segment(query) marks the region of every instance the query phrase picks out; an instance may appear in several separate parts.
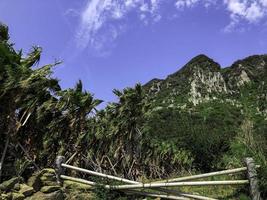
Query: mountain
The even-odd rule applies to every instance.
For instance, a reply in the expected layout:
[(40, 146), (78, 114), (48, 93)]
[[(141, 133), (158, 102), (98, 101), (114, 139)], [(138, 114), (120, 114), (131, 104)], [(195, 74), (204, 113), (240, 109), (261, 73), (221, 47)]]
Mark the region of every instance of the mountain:
[[(259, 55), (251, 56), (235, 62), (229, 67), (223, 68), (215, 61), (205, 55), (202, 54), (195, 57), (179, 70), (176, 72), (168, 76), (165, 80), (158, 79), (154, 79), (145, 84), (144, 87), (148, 93), (153, 104), (159, 106), (180, 107), (184, 108), (189, 107), (193, 107), (201, 103), (215, 101), (226, 102), (240, 106), (241, 102), (241, 98), (249, 94), (256, 94), (254, 104), (258, 105), (263, 101), (267, 101), (267, 92), (266, 88), (267, 80), (267, 55)], [(263, 115), (267, 116), (267, 112), (266, 108), (255, 107)]]

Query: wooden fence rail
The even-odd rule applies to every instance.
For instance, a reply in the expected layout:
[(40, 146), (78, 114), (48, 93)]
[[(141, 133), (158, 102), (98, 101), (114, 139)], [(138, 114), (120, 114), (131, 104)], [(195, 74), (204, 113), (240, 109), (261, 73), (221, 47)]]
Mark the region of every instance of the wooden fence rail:
[[(62, 163), (60, 167), (62, 167), (78, 171), (86, 173), (92, 175), (98, 176), (103, 178), (107, 178), (111, 180), (114, 180), (126, 183), (135, 184), (142, 184), (142, 183), (135, 181), (129, 180), (127, 179), (105, 174), (89, 170), (73, 166)], [(188, 199), (187, 196), (188, 197), (200, 200), (215, 200), (212, 198), (205, 197), (198, 195), (194, 195), (180, 192), (172, 190), (171, 192), (170, 190), (163, 188), (158, 188), (155, 190), (160, 191), (169, 194), (174, 194), (182, 197), (177, 197), (176, 195), (175, 199)], [(82, 183), (88, 184), (93, 186), (98, 184), (91, 181), (88, 181), (83, 179), (79, 179), (67, 176), (61, 175), (61, 178), (66, 180), (70, 180)], [(168, 199), (173, 199), (173, 197), (166, 196), (165, 198)], [(111, 190), (111, 187), (107, 185), (104, 187)], [(187, 197), (185, 198), (181, 198), (183, 197)], [(63, 159), (61, 158), (60, 158), (61, 160)], [(134, 191), (135, 193), (137, 192), (135, 191)]]
[[(56, 162), (56, 170), (58, 183), (62, 184), (64, 180), (69, 180), (77, 182), (94, 186), (99, 184), (94, 182), (83, 179), (73, 177), (64, 175), (64, 169), (69, 169), (108, 179), (126, 183), (125, 185), (102, 185), (104, 188), (112, 190), (122, 190), (127, 193), (136, 194), (152, 197), (158, 197), (168, 199), (188, 200), (192, 199), (203, 200), (214, 200), (216, 199), (197, 195), (184, 193), (176, 190), (170, 190), (169, 187), (202, 186), (209, 186), (232, 185), (248, 185), (250, 188), (250, 192), (252, 200), (261, 200), (260, 194), (258, 186), (256, 168), (260, 166), (256, 166), (252, 158), (246, 158), (245, 161), (247, 167), (243, 167), (239, 168), (220, 171), (196, 175), (189, 176), (170, 179), (147, 183), (142, 183), (135, 181), (123, 178), (105, 174), (86, 169), (81, 168), (64, 163), (66, 159), (62, 156), (58, 156)], [(236, 180), (214, 181), (191, 181), (193, 180), (222, 175), (241, 173), (242, 172), (247, 172), (247, 180)], [(139, 189), (149, 189), (157, 191), (155, 194), (150, 192), (139, 191)], [(160, 193), (163, 192), (164, 194)]]
[(208, 173), (195, 175), (182, 177), (175, 178), (163, 180), (153, 182), (155, 183), (159, 183), (174, 182), (188, 181), (206, 178), (211, 177), (223, 175), (233, 174), (237, 174), (238, 173), (247, 171), (247, 167), (241, 167), (243, 168), (239, 168), (226, 170), (215, 172)]
[(85, 169), (77, 167), (62, 163), (61, 165), (62, 167), (78, 171), (83, 172), (88, 174), (93, 175), (100, 177), (105, 178), (112, 180), (114, 180), (127, 183), (131, 184), (135, 184), (138, 183), (138, 182), (130, 180), (123, 178), (118, 177), (110, 175), (108, 175), (101, 173)]

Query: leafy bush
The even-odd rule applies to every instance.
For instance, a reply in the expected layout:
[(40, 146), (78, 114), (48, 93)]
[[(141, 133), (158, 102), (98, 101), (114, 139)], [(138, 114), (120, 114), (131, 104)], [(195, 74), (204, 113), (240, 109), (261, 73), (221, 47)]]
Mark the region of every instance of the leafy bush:
[[(231, 139), (236, 135), (237, 129), (240, 123), (241, 119), (239, 110), (232, 106), (227, 104), (211, 103), (209, 104), (203, 104), (191, 112), (180, 110), (173, 108), (168, 108), (158, 109), (153, 111), (147, 115), (147, 122), (144, 129), (148, 138), (151, 143), (156, 143), (150, 145), (158, 146), (155, 144), (167, 144), (164, 146), (159, 146), (162, 148), (161, 152), (168, 152), (173, 159), (175, 156), (169, 152), (186, 152), (187, 154), (193, 157), (188, 160), (193, 161), (196, 168), (207, 171), (211, 169), (216, 161), (229, 149)], [(185, 163), (180, 158), (181, 163)]]

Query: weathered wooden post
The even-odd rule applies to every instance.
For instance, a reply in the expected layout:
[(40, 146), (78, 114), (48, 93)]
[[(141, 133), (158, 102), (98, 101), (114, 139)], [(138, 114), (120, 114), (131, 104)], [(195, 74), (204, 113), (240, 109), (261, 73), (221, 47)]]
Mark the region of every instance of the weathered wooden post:
[(255, 163), (253, 159), (254, 158), (245, 158), (245, 162), (247, 167), (247, 175), (249, 180), (250, 186), (250, 193), (252, 200), (262, 200), (260, 194), (258, 183), (256, 167)]
[(63, 156), (57, 156), (55, 163), (55, 168), (57, 183), (61, 185), (62, 187), (63, 183), (63, 182), (60, 176), (64, 174), (64, 167), (63, 169), (62, 165), (65, 161), (65, 157)]

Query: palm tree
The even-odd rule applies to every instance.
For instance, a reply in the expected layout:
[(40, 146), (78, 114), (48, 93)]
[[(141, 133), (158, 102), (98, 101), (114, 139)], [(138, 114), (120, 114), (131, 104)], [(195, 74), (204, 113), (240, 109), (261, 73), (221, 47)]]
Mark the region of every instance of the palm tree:
[[(141, 145), (142, 135), (140, 129), (142, 125), (143, 121), (143, 117), (145, 110), (145, 99), (141, 84), (137, 84), (134, 88), (126, 88), (122, 91), (116, 90), (113, 91), (118, 98), (118, 103), (113, 103), (109, 104), (105, 110), (101, 114), (100, 123), (98, 123), (98, 132), (100, 131), (103, 136), (99, 141), (97, 146), (102, 145), (109, 146), (105, 152), (104, 148), (97, 150), (103, 151), (102, 156), (102, 158), (96, 158), (97, 159), (104, 162), (103, 157), (112, 158), (112, 161), (107, 161), (110, 163), (116, 163), (117, 169), (123, 173), (127, 177), (136, 178), (140, 173), (138, 164), (139, 162), (141, 151)], [(104, 139), (104, 142), (100, 141)]]
[(69, 134), (67, 138), (66, 145), (69, 154), (77, 153), (81, 153), (82, 146), (85, 146), (86, 141), (84, 139), (87, 132), (88, 119), (96, 113), (96, 108), (102, 101), (94, 98), (92, 94), (86, 91), (83, 91), (83, 86), (81, 80), (79, 80), (74, 88), (75, 89), (69, 89), (61, 91), (58, 93), (60, 97), (56, 107), (62, 112), (62, 118), (64, 118), (63, 122), (67, 122), (69, 130)]
[(8, 28), (8, 27), (0, 22), (0, 42), (5, 41), (7, 41), (9, 39)]
[(51, 68), (58, 63), (53, 65), (49, 65), (33, 70), (32, 67), (39, 62), (41, 53), (41, 48), (34, 46), (30, 53), (24, 58), (21, 51), (17, 52), (13, 49), (13, 45), (8, 42), (8, 35), (7, 28), (0, 26), (0, 34), (1, 38), (0, 43), (0, 67), (1, 65), (0, 74), (0, 98), (1, 104), (0, 109), (3, 114), (1, 117), (1, 121), (5, 121), (6, 127), (0, 127), (4, 134), (6, 141), (5, 147), (2, 155), (0, 173), (1, 174), (3, 163), (10, 139), (13, 144), (18, 144), (25, 150), (19, 142), (19, 138), (17, 134), (21, 127), (24, 126), (38, 106), (51, 97), (51, 91), (59, 89), (57, 80), (50, 78), (51, 72)]

